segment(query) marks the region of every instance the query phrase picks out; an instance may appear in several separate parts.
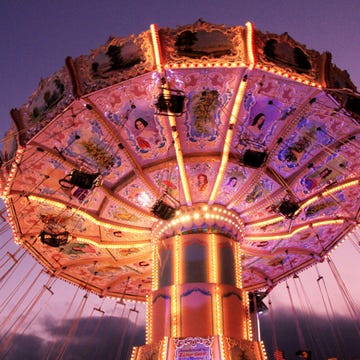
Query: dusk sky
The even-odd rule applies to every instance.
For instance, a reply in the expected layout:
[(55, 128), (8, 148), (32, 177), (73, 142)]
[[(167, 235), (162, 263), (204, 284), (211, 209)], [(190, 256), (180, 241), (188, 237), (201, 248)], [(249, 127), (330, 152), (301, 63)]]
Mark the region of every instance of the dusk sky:
[[(24, 104), (37, 87), (41, 78), (45, 78), (62, 67), (67, 56), (75, 57), (85, 54), (105, 43), (110, 35), (122, 37), (146, 31), (153, 22), (160, 27), (174, 28), (178, 25), (190, 24), (201, 18), (208, 22), (230, 26), (243, 25), (250, 20), (260, 31), (280, 34), (286, 32), (297, 41), (320, 52), (328, 51), (332, 53), (332, 60), (339, 68), (347, 70), (354, 84), (360, 88), (360, 13), (358, 0), (310, 0), (294, 1), (228, 0), (138, 1), (120, 0), (116, 1), (74, 0), (50, 1), (46, 0), (0, 0), (1, 53), (0, 58), (0, 102), (1, 134), (4, 134), (10, 123), (9, 111)], [(317, 279), (320, 274), (329, 278), (329, 291), (337, 308), (337, 318), (341, 323), (344, 344), (340, 345), (344, 349), (344, 359), (360, 359), (359, 334), (349, 316), (326, 263), (301, 273), (302, 283), (309, 291), (309, 296), (314, 299), (318, 322), (318, 334), (329, 332), (326, 311), (322, 309), (322, 301), (317, 292)], [(65, 332), (66, 320), (50, 324), (51, 318), (62, 317), (74, 294), (76, 287), (66, 284), (58, 284), (58, 294), (52, 305), (43, 305), (47, 316), (41, 325), (32, 324), (31, 335), (24, 332), (13, 338), (15, 352), (11, 358), (0, 352), (0, 359), (37, 359), (44, 358), (43, 346), (40, 331), (48, 335)], [(285, 349), (286, 359), (298, 359), (294, 354), (297, 349), (296, 332), (294, 325), (289, 325), (293, 318), (285, 285), (283, 282), (271, 295), (275, 311), (279, 347)], [(355, 302), (359, 305), (360, 295), (358, 256), (359, 248), (355, 248), (350, 240), (331, 256)], [(30, 257), (27, 262), (0, 291), (1, 303), (5, 297), (4, 288), (9, 291), (21, 281), (21, 274), (27, 272), (34, 262)], [(92, 318), (84, 316), (77, 331), (85, 333), (85, 328), (100, 329), (103, 325), (99, 317)], [(71, 344), (74, 354), (82, 354), (77, 358), (85, 358), (84, 353), (91, 355), (90, 340), (83, 337), (83, 343), (78, 343), (78, 348)], [(109, 334), (124, 326), (124, 320), (117, 320), (108, 313), (108, 326), (100, 333)], [(139, 306), (142, 311), (139, 321), (140, 326), (129, 334), (138, 341), (143, 341), (143, 306)], [(115, 315), (120, 315), (121, 309), (113, 310), (113, 303), (103, 303), (93, 295), (92, 304), (96, 307), (102, 305)], [(264, 340), (271, 343), (269, 313), (265, 313), (264, 318)], [(99, 341), (96, 352), (102, 354), (115, 344)], [(14, 244), (1, 248), (1, 257), (8, 251), (16, 251)], [(28, 345), (30, 350), (24, 355), (20, 350), (19, 343)], [(8, 239), (9, 233), (1, 234), (0, 246)], [(0, 320), (8, 316), (2, 308)], [(15, 302), (8, 305), (8, 309), (15, 307)], [(291, 278), (288, 285), (294, 286)], [(293, 286), (293, 295), (296, 296), (296, 290)], [(303, 309), (298, 305), (300, 314)]]

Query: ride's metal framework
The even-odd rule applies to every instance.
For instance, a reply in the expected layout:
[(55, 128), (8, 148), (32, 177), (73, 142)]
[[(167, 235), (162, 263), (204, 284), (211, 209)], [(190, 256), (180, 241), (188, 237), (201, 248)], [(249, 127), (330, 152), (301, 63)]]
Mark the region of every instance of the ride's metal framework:
[(229, 28), (200, 21), (173, 29), (152, 27), (140, 35), (111, 39), (88, 55), (66, 59), (64, 68), (42, 81), (26, 105), (11, 111), (14, 122), (13, 136), (7, 145), (1, 175), (1, 189), (16, 242), (24, 247), (54, 275), (81, 286), (100, 295), (148, 302), (147, 345), (134, 350), (133, 357), (185, 358), (197, 353), (202, 359), (215, 358), (232, 359), (242, 353), (254, 358), (265, 358), (261, 344), (253, 340), (247, 292), (271, 288), (283, 279), (324, 259), (347, 235), (359, 227), (359, 96), (347, 73), (332, 65), (330, 54), (309, 50), (288, 36), (260, 32), (250, 23)]

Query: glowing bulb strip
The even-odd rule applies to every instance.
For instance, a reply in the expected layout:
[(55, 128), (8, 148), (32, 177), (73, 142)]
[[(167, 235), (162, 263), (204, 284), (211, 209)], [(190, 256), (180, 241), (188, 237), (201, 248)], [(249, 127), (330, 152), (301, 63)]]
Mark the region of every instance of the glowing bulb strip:
[(83, 217), (96, 225), (101, 226), (105, 228), (137, 234), (143, 234), (150, 233), (150, 230), (146, 228), (135, 228), (111, 224), (107, 222), (99, 220), (85, 212), (79, 209), (68, 208), (68, 206), (58, 201), (47, 199), (33, 195), (29, 195), (28, 197), (30, 201), (41, 203), (45, 203), (54, 207), (56, 207), (62, 210), (68, 209), (73, 215), (76, 214)]
[(360, 231), (360, 224), (358, 224), (344, 236), (341, 241), (337, 243), (334, 247), (332, 247), (330, 251), (326, 254), (325, 259), (326, 259), (335, 251), (336, 251), (339, 246), (340, 246), (350, 237), (356, 232)]
[(168, 349), (169, 345), (169, 339), (166, 335), (163, 339), (162, 348), (161, 356), (161, 360), (164, 360), (168, 359), (167, 354)]
[(179, 231), (184, 226), (191, 228), (193, 224), (197, 223), (198, 219), (204, 219), (212, 221), (215, 223), (218, 221), (229, 224), (231, 228), (237, 230), (238, 232), (237, 236), (242, 237), (244, 234), (244, 225), (240, 217), (236, 213), (221, 206), (213, 206), (197, 204), (192, 207), (187, 207), (178, 211), (175, 218), (168, 222), (159, 221), (153, 228), (152, 239), (155, 241), (159, 240), (168, 231), (172, 233)]
[(210, 196), (209, 203), (211, 205), (214, 203), (224, 175), (227, 166), (229, 153), (230, 151), (232, 136), (233, 136), (235, 123), (236, 123), (240, 108), (245, 92), (247, 84), (243, 77), (240, 83), (235, 99), (234, 105), (230, 116), (229, 125), (228, 129), (226, 133), (222, 155), (221, 161), (218, 173), (212, 192)]
[(305, 208), (311, 204), (315, 202), (324, 196), (332, 194), (336, 192), (352, 186), (356, 186), (360, 184), (360, 179), (351, 179), (339, 185), (338, 185), (331, 188), (325, 189), (321, 192), (321, 194), (316, 195), (313, 197), (304, 202), (300, 207), (301, 210)]
[(236, 287), (240, 289), (242, 288), (242, 271), (241, 252), (240, 243), (236, 242), (232, 245), (234, 245), (234, 253), (235, 263), (235, 275)]
[(220, 360), (225, 360), (227, 358), (226, 355), (225, 350), (224, 339), (222, 335), (221, 335), (217, 338), (219, 339), (220, 353)]
[(85, 243), (90, 244), (98, 248), (117, 249), (124, 249), (139, 248), (143, 248), (151, 245), (151, 241), (150, 240), (133, 242), (119, 243), (115, 243), (115, 244), (107, 242), (108, 243), (104, 242), (99, 243), (93, 240), (87, 239), (89, 238), (76, 237), (75, 240), (79, 243)]
[(152, 322), (153, 320), (152, 295), (147, 295), (147, 300), (146, 307), (147, 305), (146, 312), (146, 344), (150, 344), (152, 341)]
[(263, 360), (268, 360), (268, 359), (265, 346), (263, 341), (261, 339), (260, 344), (260, 345), (262, 357)]
[(250, 336), (251, 322), (249, 318), (249, 299), (248, 292), (244, 291), (243, 292), (242, 297), (245, 301), (245, 304), (243, 304), (244, 313), (245, 315), (243, 321), (243, 331), (244, 331), (243, 335), (244, 339), (249, 340), (250, 340)]
[(298, 74), (294, 75), (292, 75), (288, 73), (282, 69), (279, 69), (271, 68), (268, 66), (260, 64), (256, 64), (256, 68), (257, 68), (263, 71), (275, 74), (275, 75), (290, 79), (299, 83), (320, 89), (324, 87), (320, 84), (318, 84), (313, 81), (308, 80), (310, 79), (305, 79), (305, 78)]
[(252, 341), (253, 337), (252, 331), (252, 327), (250, 315), (250, 307), (249, 294), (247, 291), (245, 296), (246, 302), (246, 312), (245, 310), (246, 317), (245, 315), (246, 321), (246, 330), (247, 334), (246, 336), (247, 340), (248, 340)]
[(2, 192), (2, 197), (6, 197), (9, 195), (10, 191), (10, 187), (11, 183), (17, 172), (19, 164), (20, 164), (20, 160), (25, 150), (25, 148), (19, 147), (14, 158), (7, 180), (7, 183), (4, 188)]
[(159, 36), (157, 26), (156, 24), (151, 24), (150, 27), (151, 36), (153, 45), (155, 59), (155, 63), (157, 68), (158, 73), (162, 73), (163, 69), (163, 67), (162, 63), (163, 63), (161, 51)]
[(182, 268), (183, 262), (182, 245), (181, 236), (177, 235), (175, 237), (175, 248), (173, 252), (173, 265), (174, 263), (173, 276), (174, 276), (173, 283), (177, 285), (178, 284), (182, 284), (183, 280), (182, 278), (183, 274), (183, 270)]
[(213, 313), (213, 320), (214, 324), (216, 327), (216, 335), (223, 335), (223, 323), (222, 310), (222, 306), (221, 297), (219, 293), (219, 288), (217, 284), (215, 287), (215, 304), (212, 305), (214, 306)]
[(208, 263), (209, 271), (208, 269), (209, 278), (209, 282), (212, 283), (217, 284), (218, 282), (218, 253), (216, 243), (216, 238), (214, 234), (211, 234), (210, 245), (208, 248), (208, 253), (209, 251), (208, 258)]
[[(183, 155), (182, 153), (179, 135), (177, 131), (172, 131), (172, 135), (174, 146), (179, 172), (182, 185), (186, 202), (188, 206), (191, 206), (192, 202), (190, 191), (189, 183), (187, 178), (186, 173)], [(176, 121), (174, 115), (169, 114), (168, 117), (171, 129), (176, 129)], [(170, 91), (163, 88), (164, 94)]]
[[(185, 199), (188, 206), (191, 206), (192, 202), (190, 193), (190, 189), (186, 174), (183, 156), (182, 154), (180, 141), (179, 136), (177, 130), (171, 132), (172, 134), (177, 162), (178, 164), (180, 176), (184, 192)], [(162, 57), (159, 37), (157, 28), (155, 24), (152, 24), (150, 27), (151, 35), (154, 49), (155, 59), (157, 70), (161, 75), (163, 71), (163, 61)], [(169, 123), (171, 129), (176, 129), (176, 120), (174, 114), (168, 114)], [(170, 96), (170, 90), (164, 87), (162, 90), (165, 96)]]
[(178, 301), (179, 303), (178, 294), (178, 286), (173, 284), (170, 288), (171, 296), (171, 316), (172, 320), (171, 329), (171, 337), (178, 337), (180, 336), (179, 331), (179, 325), (178, 321), (180, 317), (180, 312)]
[(247, 51), (249, 62), (249, 69), (253, 69), (253, 68), (255, 65), (255, 60), (254, 41), (254, 27), (252, 23), (250, 22), (248, 22), (245, 24), (246, 28), (246, 37)]
[(270, 219), (258, 222), (254, 222), (250, 224), (246, 224), (248, 228), (253, 226), (258, 228), (259, 227), (260, 227), (273, 224), (284, 220), (284, 217), (279, 215), (280, 216), (273, 217)]
[(21, 244), (21, 241), (18, 236), (19, 232), (15, 221), (16, 220), (16, 216), (14, 221), (14, 217), (12, 215), (14, 212), (13, 206), (10, 201), (9, 198), (5, 197), (4, 199), (3, 197), (4, 204), (7, 211), (7, 221), (10, 227), (13, 234), (13, 239), (16, 244)]
[(249, 235), (245, 236), (245, 239), (249, 241), (256, 241), (275, 240), (279, 240), (288, 238), (296, 234), (297, 233), (312, 227), (318, 227), (328, 225), (335, 225), (344, 223), (347, 220), (343, 219), (333, 219), (331, 220), (318, 220), (318, 221), (295, 228), (293, 231), (285, 233), (281, 233), (270, 235)]
[(153, 247), (153, 254), (152, 259), (153, 257), (152, 272), (152, 291), (158, 290), (159, 286), (159, 249), (157, 244), (154, 244)]
[(130, 360), (134, 360), (138, 358), (138, 356), (139, 348), (137, 347), (133, 347), (132, 350), (131, 356)]

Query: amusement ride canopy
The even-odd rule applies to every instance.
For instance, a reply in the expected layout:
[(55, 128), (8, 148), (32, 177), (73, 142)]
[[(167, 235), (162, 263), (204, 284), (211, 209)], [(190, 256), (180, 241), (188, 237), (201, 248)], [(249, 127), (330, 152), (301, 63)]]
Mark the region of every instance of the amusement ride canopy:
[[(50, 273), (102, 296), (148, 302), (148, 324), (147, 345), (134, 351), (133, 358), (143, 358), (151, 353), (168, 358), (173, 354), (182, 359), (203, 354), (202, 358), (234, 358), (241, 348), (255, 359), (265, 356), (252, 337), (246, 292), (267, 291), (284, 279), (323, 260), (347, 235), (358, 229), (360, 197), (359, 97), (349, 75), (332, 64), (330, 54), (309, 50), (285, 33), (281, 35), (260, 32), (251, 25), (228, 27), (201, 21), (174, 29), (152, 27), (143, 33), (123, 38), (113, 37), (89, 55), (66, 59), (64, 67), (43, 81), (25, 105), (12, 111), (14, 126), (3, 155), (1, 189), (15, 241), (29, 251)], [(196, 317), (202, 318), (203, 324), (197, 324)]]

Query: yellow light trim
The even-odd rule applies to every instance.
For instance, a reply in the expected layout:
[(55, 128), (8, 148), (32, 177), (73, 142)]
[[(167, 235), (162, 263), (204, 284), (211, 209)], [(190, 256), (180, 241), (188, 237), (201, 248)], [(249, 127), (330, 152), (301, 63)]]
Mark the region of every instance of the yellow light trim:
[(209, 278), (209, 282), (212, 283), (217, 284), (218, 282), (218, 253), (216, 243), (216, 238), (214, 234), (211, 234), (210, 245), (208, 248), (209, 250), (208, 258), (208, 262), (209, 270), (208, 268)]
[[(332, 253), (336, 251), (338, 248), (338, 247), (342, 246), (345, 241), (346, 241), (351, 237), (353, 237), (354, 233), (359, 231), (360, 229), (360, 224), (358, 224), (352, 228), (342, 239), (339, 243), (338, 243), (326, 254), (325, 259), (328, 259)], [(354, 240), (357, 242), (357, 238), (356, 236)]]
[(160, 240), (162, 236), (173, 236), (168, 233), (179, 233), (184, 225), (191, 227), (191, 221), (194, 225), (200, 218), (220, 220), (231, 225), (232, 228), (238, 230), (238, 237), (243, 237), (245, 232), (244, 225), (240, 217), (236, 213), (221, 206), (212, 206), (200, 204), (197, 204), (192, 207), (185, 207), (177, 211), (175, 218), (168, 222), (159, 222), (154, 226), (151, 238), (155, 241)]
[(85, 212), (79, 209), (68, 208), (68, 206), (60, 202), (53, 200), (46, 199), (33, 195), (29, 195), (28, 197), (30, 201), (38, 202), (41, 203), (45, 203), (52, 206), (56, 207), (62, 210), (68, 209), (72, 214), (77, 214), (81, 216), (95, 224), (99, 226), (103, 226), (105, 228), (137, 234), (142, 234), (151, 233), (151, 230), (145, 228), (139, 229), (111, 224), (97, 219)]
[(229, 125), (225, 138), (224, 144), (221, 161), (218, 173), (212, 192), (210, 196), (209, 203), (211, 205), (213, 204), (216, 198), (219, 189), (227, 166), (231, 143), (232, 138), (234, 131), (234, 127), (237, 120), (238, 115), (245, 91), (247, 83), (243, 77), (238, 88), (236, 96), (235, 101), (231, 114), (230, 118)]
[(218, 335), (223, 335), (223, 327), (222, 310), (221, 297), (219, 293), (219, 289), (218, 285), (215, 285), (215, 304), (213, 304), (213, 322), (215, 327), (215, 334)]
[[(177, 161), (179, 168), (180, 177), (181, 179), (185, 198), (188, 206), (190, 206), (192, 202), (191, 199), (189, 186), (186, 174), (182, 152), (179, 137), (177, 131), (173, 131), (172, 134)], [(154, 23), (150, 27), (150, 29), (153, 45), (157, 70), (161, 75), (163, 71), (163, 61), (162, 57), (159, 37), (157, 27)], [(176, 128), (176, 120), (174, 114), (169, 114), (168, 117), (171, 129)], [(165, 96), (170, 95), (170, 91), (164, 87), (162, 90)]]
[(155, 58), (155, 62), (157, 69), (157, 70), (160, 74), (163, 70), (162, 57), (160, 45), (160, 43), (158, 31), (156, 24), (151, 24), (150, 27), (151, 36), (152, 40)]
[(236, 283), (236, 287), (240, 289), (242, 288), (242, 271), (241, 252), (240, 243), (236, 242), (233, 242), (234, 246), (235, 254), (234, 253), (235, 259), (235, 273)]
[(159, 256), (159, 249), (157, 244), (154, 244), (153, 247), (153, 255), (152, 278), (153, 279), (152, 284), (152, 291), (158, 290), (159, 286), (159, 260), (158, 262)]
[(224, 339), (222, 335), (220, 335), (219, 338), (220, 354), (220, 358), (221, 356), (220, 360), (225, 360), (227, 357), (226, 356), (224, 343)]
[(9, 200), (7, 197), (3, 198), (3, 199), (7, 213), (7, 221), (11, 229), (13, 235), (13, 239), (16, 244), (19, 245), (21, 244), (21, 240), (18, 236), (17, 228), (14, 220), (12, 214), (11, 205)]
[(173, 276), (174, 276), (173, 283), (177, 285), (178, 284), (182, 284), (183, 280), (183, 268), (182, 266), (183, 262), (182, 245), (181, 236), (177, 235), (175, 237), (175, 248), (173, 254), (173, 265), (174, 263)]
[(320, 195), (316, 195), (313, 197), (309, 199), (301, 205), (300, 209), (303, 209), (315, 202), (324, 196), (332, 194), (336, 192), (352, 186), (356, 186), (359, 185), (360, 179), (355, 179), (357, 180), (350, 180), (348, 181), (331, 188), (323, 190)]
[(151, 343), (153, 338), (152, 335), (152, 322), (153, 318), (152, 305), (152, 295), (147, 295), (147, 300), (146, 304), (147, 308), (146, 309), (146, 344), (150, 344)]
[(11, 183), (17, 172), (20, 162), (20, 160), (25, 150), (25, 148), (19, 147), (16, 152), (10, 171), (7, 178), (7, 182), (4, 188), (3, 190), (2, 188), (2, 197), (6, 197), (9, 195)]
[(247, 227), (253, 226), (258, 227), (260, 227), (273, 224), (281, 221), (284, 220), (284, 217), (279, 215), (279, 216), (274, 217), (268, 220), (263, 221), (259, 222), (255, 222), (251, 224), (247, 224)]
[[(182, 152), (181, 148), (180, 139), (177, 130), (176, 131), (172, 131), (172, 136), (174, 143), (174, 147), (177, 161), (179, 170), (180, 177), (182, 184), (183, 189), (186, 202), (188, 206), (192, 206), (192, 202), (188, 180), (186, 174), (185, 166)], [(168, 117), (171, 129), (176, 128), (176, 123), (175, 116), (169, 114)], [(164, 94), (166, 94), (169, 90), (165, 89), (164, 90)]]
[(178, 320), (180, 316), (180, 311), (178, 307), (178, 286), (173, 284), (170, 288), (171, 296), (171, 316), (172, 320), (171, 331), (171, 337), (179, 337), (179, 327)]
[(281, 234), (265, 235), (248, 235), (244, 238), (249, 241), (255, 241), (276, 240), (285, 239), (296, 234), (297, 233), (302, 231), (311, 227), (318, 227), (326, 225), (330, 225), (341, 224), (345, 222), (345, 220), (343, 219), (336, 219), (332, 220), (326, 220), (320, 221), (322, 220), (305, 225), (299, 227), (290, 232)]
[(166, 335), (163, 339), (161, 357), (162, 360), (166, 360), (167, 358), (167, 354), (169, 343), (169, 339)]
[(320, 196), (317, 195), (311, 198), (306, 201), (301, 205), (299, 210), (302, 210), (311, 204), (315, 202), (320, 199)]
[(98, 248), (119, 249), (142, 248), (146, 246), (150, 246), (151, 244), (151, 240), (147, 241), (130, 243), (121, 243), (123, 244), (118, 243), (114, 244), (110, 243), (99, 243), (93, 240), (88, 239), (88, 238), (77, 237), (76, 236), (75, 241), (81, 243), (85, 243), (90, 244)]
[(138, 358), (138, 356), (139, 348), (137, 347), (133, 347), (130, 360), (134, 360)]
[(244, 316), (243, 319), (243, 337), (246, 341), (248, 338), (248, 317), (249, 305), (248, 294), (246, 291), (242, 291), (242, 296), (243, 302), (242, 306), (245, 311), (243, 311)]
[(245, 24), (246, 28), (246, 36), (247, 50), (249, 62), (249, 68), (252, 69), (255, 65), (254, 45), (254, 28), (252, 23), (250, 22), (248, 22)]
[(247, 294), (246, 298), (247, 304), (247, 312), (246, 310), (247, 318), (247, 331), (248, 335), (247, 339), (251, 341), (253, 340), (252, 327), (252, 323), (250, 313), (250, 307), (249, 294), (247, 291), (246, 295)]
[(260, 344), (262, 356), (262, 359), (264, 360), (268, 360), (268, 359), (265, 346), (263, 341), (261, 339)]

